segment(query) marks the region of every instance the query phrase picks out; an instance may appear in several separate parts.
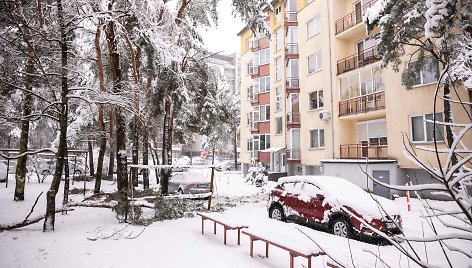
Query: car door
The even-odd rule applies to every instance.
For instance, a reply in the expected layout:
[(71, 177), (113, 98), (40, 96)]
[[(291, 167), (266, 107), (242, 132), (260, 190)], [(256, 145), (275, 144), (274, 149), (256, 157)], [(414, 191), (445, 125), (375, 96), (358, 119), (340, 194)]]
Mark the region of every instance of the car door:
[(289, 209), (286, 209), (288, 213), (287, 212), (287, 217), (301, 218), (305, 218), (303, 207), (304, 203), (300, 200), (300, 196), (302, 192), (302, 182), (295, 182), (293, 183), (286, 183), (284, 186), (285, 192), (286, 193), (282, 194), (283, 198), (283, 204)]
[(324, 199), (322, 192), (320, 188), (313, 184), (305, 181), (302, 185), (302, 193), (299, 198), (301, 203), (301, 210), (303, 214), (307, 219), (315, 221), (322, 221), (324, 217), (324, 209), (322, 204)]

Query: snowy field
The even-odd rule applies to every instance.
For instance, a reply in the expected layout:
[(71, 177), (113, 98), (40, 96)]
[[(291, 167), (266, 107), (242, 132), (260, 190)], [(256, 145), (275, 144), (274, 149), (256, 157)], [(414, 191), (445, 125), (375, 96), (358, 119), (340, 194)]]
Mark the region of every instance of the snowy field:
[[(120, 224), (111, 209), (78, 207), (66, 215), (56, 214), (55, 232), (42, 233), (42, 222), (19, 229), (0, 233), (0, 267), (198, 267), (289, 267), (289, 255), (286, 251), (270, 246), (269, 258), (265, 257), (265, 245), (261, 242), (254, 242), (254, 258), (249, 257), (249, 238), (245, 235), (241, 235), (241, 246), (237, 245), (235, 231), (228, 231), (228, 246), (223, 245), (223, 231), (221, 226), (217, 226), (217, 234), (213, 235), (213, 225), (206, 221), (206, 235), (201, 235), (201, 220), (198, 216), (152, 223), (146, 227)], [(226, 218), (239, 220), (251, 227), (267, 230), (285, 235), (304, 243), (313, 243), (297, 229), (300, 229), (319, 243), (324, 250), (346, 266), (365, 267), (417, 267), (414, 263), (409, 261), (392, 246), (378, 246), (339, 237), (293, 224), (274, 221), (268, 218), (266, 207), (268, 189), (271, 185), (260, 188), (245, 183), (241, 175), (234, 173), (216, 173), (215, 197), (212, 204), (229, 202), (236, 206), (227, 208), (221, 215)], [(0, 184), (0, 224), (7, 224), (24, 220), (40, 192), (44, 191), (31, 217), (45, 213), (45, 196), (51, 177), (42, 184), (33, 179), (25, 185), (25, 202), (13, 202), (14, 180), (10, 177), (8, 189), (4, 183)], [(403, 226), (407, 236), (416, 236), (431, 235), (430, 229), (420, 216), (422, 212), (418, 200), (412, 199), (412, 212), (406, 211), (406, 202), (403, 197), (395, 201), (402, 210)], [(449, 266), (438, 244), (426, 247), (421, 242), (413, 245), (417, 254), (423, 256), (427, 253), (429, 261), (441, 267)], [(471, 267), (470, 260), (457, 253), (450, 253), (452, 267)], [(325, 267), (328, 257), (315, 257), (312, 262), (314, 267)], [(472, 243), (463, 241), (450, 243), (454, 246), (471, 251)], [(102, 181), (103, 191), (111, 191), (117, 186), (110, 181)], [(295, 258), (295, 267), (307, 267), (306, 258)], [(456, 206), (450, 202), (431, 201), (435, 206), (446, 207)], [(384, 265), (368, 251), (379, 254), (388, 265)], [(69, 196), (75, 201), (83, 200), (83, 194)], [(62, 201), (62, 187), (57, 197), (58, 208)], [(83, 188), (83, 182), (77, 182), (69, 188)], [(437, 224), (439, 235), (449, 231)], [(85, 188), (92, 190), (93, 182), (88, 182)], [(155, 178), (151, 177), (151, 186), (156, 187)], [(91, 195), (91, 191), (87, 191), (87, 196)]]

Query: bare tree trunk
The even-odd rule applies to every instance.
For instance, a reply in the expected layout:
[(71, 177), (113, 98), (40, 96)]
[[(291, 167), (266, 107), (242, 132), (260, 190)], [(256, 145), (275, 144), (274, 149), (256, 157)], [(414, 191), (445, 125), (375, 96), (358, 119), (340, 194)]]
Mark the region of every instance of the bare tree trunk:
[[(27, 49), (28, 55), (25, 66), (26, 74), (24, 83), (26, 89), (23, 106), (23, 118), (21, 124), (21, 129), (19, 145), (19, 155), (28, 152), (29, 128), (29, 120), (26, 118), (31, 115), (33, 102), (33, 96), (28, 92), (32, 92), (33, 88), (32, 83), (33, 85), (34, 60), (34, 48), (32, 47), (32, 43), (30, 29), (25, 25), (22, 26), (28, 45)], [(27, 156), (26, 154), (18, 158), (16, 169), (15, 181), (16, 183), (14, 195), (14, 201), (24, 201), (24, 196), (26, 169)]]
[(115, 156), (115, 150), (114, 131), (114, 115), (113, 108), (111, 108), (109, 112), (109, 133), (110, 139), (109, 146), (110, 144), (109, 161), (108, 174), (109, 176), (113, 176), (114, 172)]
[(235, 170), (238, 170), (238, 166), (237, 168), (238, 163), (237, 158), (238, 158), (237, 155), (237, 126), (235, 125), (233, 129), (234, 141), (233, 139), (234, 147), (233, 145), (234, 159), (234, 166)]
[[(453, 123), (452, 116), (451, 105), (449, 100), (450, 92), (450, 87), (449, 83), (444, 83), (444, 102), (443, 100), (444, 108), (444, 122), (449, 123)], [(452, 126), (446, 126), (446, 141), (448, 148), (449, 146), (450, 149), (453, 144), (454, 138), (453, 133)], [(451, 157), (451, 165), (453, 166), (457, 164), (458, 162), (456, 154), (454, 153)], [(437, 140), (440, 137), (436, 137)], [(436, 132), (435, 130), (434, 133)]]
[[(91, 140), (88, 140), (87, 142), (88, 146), (89, 162), (89, 168), (90, 176), (93, 177), (94, 175), (94, 168), (93, 151), (93, 146)], [(91, 137), (87, 138), (90, 139), (90, 138)]]
[[(162, 164), (166, 165), (172, 165), (172, 142), (173, 120), (173, 112), (172, 114), (173, 106), (171, 100), (167, 99), (165, 102), (164, 120), (163, 132), (162, 155)], [(168, 195), (168, 183), (172, 172), (171, 168), (161, 168), (161, 191), (162, 195)]]
[[(117, 183), (118, 191), (122, 193), (123, 197), (125, 196), (128, 188), (127, 169), (126, 140), (126, 124), (124, 116), (122, 114), (122, 108), (117, 106), (115, 109), (116, 137), (116, 148), (117, 170)], [(112, 71), (113, 85), (113, 91), (117, 93), (121, 92), (121, 88), (122, 76), (120, 67), (117, 40), (115, 33), (114, 21), (112, 20), (107, 22), (106, 32), (108, 48), (110, 56), (110, 66)], [(108, 10), (111, 12), (114, 3), (108, 3)]]
[(60, 125), (59, 146), (56, 158), (57, 158), (55, 170), (50, 188), (48, 191), (46, 196), (47, 202), (45, 218), (43, 226), (43, 231), (45, 232), (54, 230), (56, 208), (55, 207), (55, 200), (59, 187), (62, 175), (67, 147), (67, 135), (68, 103), (67, 95), (68, 93), (68, 49), (66, 32), (63, 11), (62, 0), (57, 0), (58, 15), (60, 28), (60, 32), (61, 66), (61, 106), (60, 119), (59, 123)]
[[(95, 182), (94, 193), (99, 193), (101, 186), (101, 181), (103, 169), (103, 164), (107, 141), (106, 137), (106, 133), (104, 119), (104, 105), (100, 103), (98, 113), (98, 121), (100, 133), (99, 148), (99, 153), (97, 163), (97, 169), (95, 178)], [(101, 20), (97, 28), (95, 39), (95, 45), (97, 56), (97, 63), (99, 83), (100, 91), (103, 92), (105, 91), (104, 75), (103, 68), (102, 54), (100, 44), (101, 27), (102, 25)]]
[[(143, 123), (143, 157), (142, 161), (143, 165), (148, 165), (149, 145), (148, 128), (146, 124), (146, 120), (144, 125)], [(146, 87), (146, 91), (150, 91), (149, 90), (152, 84), (152, 62), (148, 62), (147, 80)], [(143, 172), (143, 186), (144, 190), (150, 189), (149, 188), (149, 169), (144, 169)], [(146, 107), (144, 113), (147, 120), (147, 115), (148, 111)]]

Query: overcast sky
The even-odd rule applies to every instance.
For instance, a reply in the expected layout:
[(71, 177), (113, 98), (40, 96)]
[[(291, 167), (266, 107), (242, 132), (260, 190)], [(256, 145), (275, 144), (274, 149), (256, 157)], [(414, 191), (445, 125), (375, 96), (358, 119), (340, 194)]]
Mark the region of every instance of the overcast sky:
[(231, 4), (231, 0), (222, 0), (219, 4), (218, 8), (219, 16), (218, 27), (211, 28), (207, 32), (201, 31), (205, 44), (211, 52), (216, 52), (223, 51), (222, 54), (230, 54), (240, 51), (240, 41), (237, 34), (244, 26), (240, 18), (235, 18), (231, 14), (232, 8)]

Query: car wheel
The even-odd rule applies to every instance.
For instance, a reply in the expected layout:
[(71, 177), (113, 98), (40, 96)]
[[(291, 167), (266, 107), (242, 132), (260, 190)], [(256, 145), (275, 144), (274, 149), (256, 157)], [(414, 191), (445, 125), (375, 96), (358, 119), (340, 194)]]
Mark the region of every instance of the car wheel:
[(82, 175), (82, 172), (79, 170), (75, 170), (74, 174), (78, 176)]
[(352, 230), (351, 226), (345, 219), (341, 218), (337, 218), (333, 220), (333, 221), (331, 230), (333, 234), (339, 236), (347, 238), (352, 238)]
[(269, 212), (269, 216), (272, 220), (273, 219), (281, 221), (285, 221), (285, 218), (283, 210), (280, 206), (276, 205), (273, 205)]
[(43, 170), (42, 172), (42, 176), (43, 175), (45, 176), (50, 175), (50, 171), (48, 170)]

